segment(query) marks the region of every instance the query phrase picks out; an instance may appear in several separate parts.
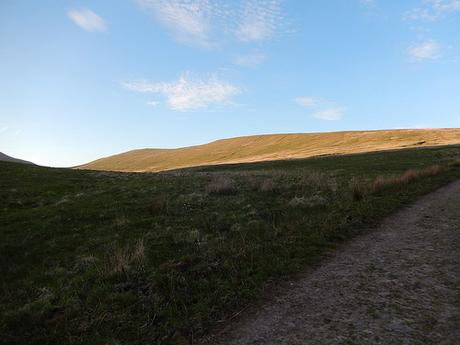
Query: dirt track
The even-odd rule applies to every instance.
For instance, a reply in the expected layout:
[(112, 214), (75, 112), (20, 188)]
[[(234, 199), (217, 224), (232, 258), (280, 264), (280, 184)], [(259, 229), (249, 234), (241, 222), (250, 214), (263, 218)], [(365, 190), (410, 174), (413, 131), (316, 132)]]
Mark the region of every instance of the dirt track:
[(377, 229), (346, 244), (318, 268), (292, 284), (256, 312), (245, 316), (211, 341), (215, 344), (227, 345), (256, 344), (460, 344), (460, 180), (424, 197), (417, 202), (386, 219)]

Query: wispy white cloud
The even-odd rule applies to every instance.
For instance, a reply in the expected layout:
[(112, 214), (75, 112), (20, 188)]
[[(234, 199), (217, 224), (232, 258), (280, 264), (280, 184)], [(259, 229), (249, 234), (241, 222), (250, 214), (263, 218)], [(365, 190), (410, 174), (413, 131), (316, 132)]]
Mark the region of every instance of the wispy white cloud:
[(17, 129), (11, 128), (7, 126), (3, 126), (1, 127), (0, 128), (0, 134), (4, 134), (13, 137), (20, 135), (22, 133), (22, 129)]
[(234, 57), (232, 62), (237, 65), (247, 67), (254, 67), (260, 64), (265, 60), (266, 56), (262, 52), (255, 50), (257, 51), (252, 51), (249, 53), (245, 55), (239, 55), (235, 57)]
[(367, 6), (372, 7), (376, 5), (376, 1), (374, 0), (360, 0), (361, 3)]
[(243, 6), (242, 12), (240, 17), (236, 31), (236, 36), (239, 40), (244, 42), (259, 41), (263, 41), (273, 37), (283, 20), (280, 0), (245, 0)]
[(297, 104), (303, 107), (311, 109), (314, 111), (313, 114), (314, 117), (322, 120), (333, 121), (339, 120), (343, 117), (345, 112), (345, 108), (337, 106), (331, 101), (316, 97), (310, 96), (302, 96), (294, 99)]
[(433, 60), (437, 59), (441, 56), (441, 52), (442, 48), (440, 44), (434, 40), (426, 40), (428, 41), (419, 42), (415, 43), (408, 48), (407, 52), (412, 59), (416, 61), (429, 60)]
[(294, 99), (294, 100), (298, 105), (309, 108), (312, 107), (314, 107), (318, 105), (322, 102), (321, 99), (315, 97), (307, 96), (302, 96)]
[(155, 101), (148, 101), (147, 104), (153, 107), (155, 107), (159, 105), (159, 102)]
[(213, 21), (225, 13), (224, 8), (219, 8), (214, 0), (136, 0), (140, 5), (148, 11), (165, 27), (172, 32), (177, 40), (181, 42), (207, 46), (210, 44), (211, 26)]
[(171, 32), (179, 42), (201, 46), (212, 47), (219, 41), (230, 38), (245, 42), (255, 42), (267, 40), (273, 37), (282, 24), (284, 18), (281, 9), (281, 0), (241, 0), (237, 1), (211, 0), (136, 0), (140, 6), (153, 15), (155, 19)]
[(332, 107), (334, 108), (329, 108), (318, 111), (313, 114), (313, 116), (317, 118), (322, 120), (333, 121), (339, 120), (343, 117), (344, 113), (344, 108), (338, 107)]
[(107, 27), (105, 20), (92, 11), (88, 9), (82, 9), (78, 10), (71, 10), (67, 12), (68, 17), (77, 25), (83, 29), (87, 31), (106, 31)]
[(423, 0), (420, 6), (412, 9), (408, 11), (404, 14), (404, 19), (409, 20), (436, 21), (441, 18), (450, 13), (460, 12), (460, 0)]
[(177, 81), (169, 82), (150, 83), (143, 81), (128, 82), (123, 85), (133, 91), (144, 93), (154, 93), (163, 95), (166, 99), (167, 103), (172, 110), (187, 111), (208, 107), (214, 105), (219, 105), (228, 104), (234, 96), (241, 92), (238, 87), (220, 79), (216, 75), (212, 74), (204, 76), (195, 76), (190, 73), (184, 73)]

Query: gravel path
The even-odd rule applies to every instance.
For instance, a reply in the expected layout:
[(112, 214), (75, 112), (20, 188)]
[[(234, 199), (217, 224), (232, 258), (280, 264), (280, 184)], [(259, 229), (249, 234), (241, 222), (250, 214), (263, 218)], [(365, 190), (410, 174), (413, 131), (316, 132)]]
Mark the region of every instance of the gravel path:
[(258, 344), (460, 344), (460, 180), (424, 197), (414, 204), (387, 218), (377, 229), (346, 244), (318, 268), (297, 281), (256, 312), (245, 316), (212, 340), (213, 344), (229, 345)]

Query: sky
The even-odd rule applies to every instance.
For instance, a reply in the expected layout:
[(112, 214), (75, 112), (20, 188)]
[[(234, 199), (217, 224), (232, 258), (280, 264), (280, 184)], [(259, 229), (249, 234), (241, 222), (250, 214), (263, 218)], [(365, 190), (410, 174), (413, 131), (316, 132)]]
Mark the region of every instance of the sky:
[(124, 0), (58, 0), (0, 0), (0, 152), (47, 166), (74, 166), (105, 156), (139, 148), (170, 148), (201, 144), (222, 138), (256, 134), (314, 132), (373, 129), (460, 127), (460, 0)]

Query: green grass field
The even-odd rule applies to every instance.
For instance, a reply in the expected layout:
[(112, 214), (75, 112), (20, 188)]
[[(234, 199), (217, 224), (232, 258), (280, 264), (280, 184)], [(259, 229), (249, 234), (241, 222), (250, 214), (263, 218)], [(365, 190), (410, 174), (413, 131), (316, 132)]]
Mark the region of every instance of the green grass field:
[[(460, 157), (460, 145), (308, 159), (206, 167), (156, 174), (112, 173), (48, 168), (0, 162), (0, 344), (185, 344), (194, 342), (260, 295), (270, 283), (299, 272), (320, 259), (322, 253), (361, 231), (364, 225), (371, 224), (418, 197), (460, 177), (460, 168), (454, 165), (437, 175), (421, 177), (409, 182), (371, 191), (372, 181), (379, 176), (399, 176), (409, 169), (421, 169), (436, 164), (446, 166)], [(357, 198), (355, 192), (357, 186), (369, 191)]]

